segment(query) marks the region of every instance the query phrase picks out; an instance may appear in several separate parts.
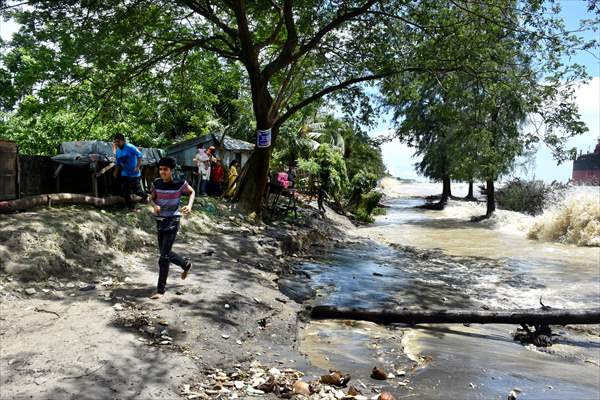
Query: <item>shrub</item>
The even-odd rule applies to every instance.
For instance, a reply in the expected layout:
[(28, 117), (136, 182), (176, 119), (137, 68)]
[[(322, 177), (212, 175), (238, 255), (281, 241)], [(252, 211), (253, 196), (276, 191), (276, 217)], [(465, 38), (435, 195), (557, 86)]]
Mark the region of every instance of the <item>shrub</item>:
[(379, 192), (372, 191), (362, 195), (359, 203), (354, 212), (354, 216), (359, 220), (363, 222), (373, 222), (373, 213), (377, 208), (383, 194)]
[(546, 184), (541, 181), (524, 181), (517, 178), (509, 182), (504, 186), (496, 191), (496, 199), (499, 208), (535, 215), (542, 213), (544, 208), (554, 197), (565, 189), (566, 185), (554, 182), (551, 184)]
[(349, 197), (347, 205), (351, 208), (357, 207), (361, 199), (362, 195), (369, 192), (376, 186), (377, 182), (377, 176), (365, 170), (360, 170), (357, 174), (353, 176), (350, 182), (350, 190)]
[[(348, 180), (345, 163), (342, 154), (338, 150), (327, 144), (321, 144), (317, 150), (308, 160), (298, 159), (298, 172), (303, 175), (307, 176), (306, 182), (301, 182), (301, 188), (305, 189), (314, 190), (314, 186), (317, 181), (326, 191), (329, 195), (336, 203), (340, 204), (343, 195), (347, 189), (348, 185)], [(325, 177), (326, 181), (322, 182)]]

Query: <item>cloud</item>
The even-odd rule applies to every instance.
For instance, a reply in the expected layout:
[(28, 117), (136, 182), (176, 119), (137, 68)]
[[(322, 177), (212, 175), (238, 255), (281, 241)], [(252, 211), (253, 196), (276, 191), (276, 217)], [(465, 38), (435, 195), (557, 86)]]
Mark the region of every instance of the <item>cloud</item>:
[(13, 34), (18, 31), (20, 25), (11, 20), (4, 21), (0, 19), (0, 36), (2, 39), (7, 41), (11, 39)]
[[(409, 147), (395, 138), (393, 141), (383, 143), (381, 147), (383, 160), (390, 174), (394, 176), (409, 179), (423, 178), (418, 175), (414, 169), (414, 163), (418, 160), (412, 157), (414, 153), (414, 149)], [(369, 133), (370, 137), (384, 136), (388, 136), (393, 133), (393, 129), (388, 129)]]
[(600, 77), (593, 77), (588, 83), (577, 88), (575, 92), (576, 101), (578, 105), (581, 116), (588, 115), (595, 118), (595, 122), (596, 124), (600, 123)]

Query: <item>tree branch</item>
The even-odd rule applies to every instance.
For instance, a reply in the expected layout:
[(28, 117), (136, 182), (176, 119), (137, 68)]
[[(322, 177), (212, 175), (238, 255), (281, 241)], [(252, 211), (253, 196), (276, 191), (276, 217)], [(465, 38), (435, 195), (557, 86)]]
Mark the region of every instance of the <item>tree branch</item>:
[[(206, 39), (202, 39), (194, 40), (182, 46), (171, 49), (165, 53), (154, 56), (131, 69), (119, 79), (101, 92), (99, 96), (96, 100), (100, 100), (102, 106), (110, 99), (112, 91), (132, 81), (153, 66), (163, 61), (176, 54), (188, 51), (196, 47), (201, 47), (202, 42), (212, 39), (208, 38)], [(84, 110), (80, 118), (75, 122), (74, 126), (77, 126), (85, 117), (92, 108), (96, 102), (93, 103)], [(97, 114), (92, 121), (93, 122), (97, 116)]]
[(263, 74), (266, 80), (270, 80), (270, 77), (290, 63), (292, 60), (293, 53), (298, 43), (298, 38), (295, 23), (293, 16), (292, 0), (284, 0), (283, 11), (283, 17), (287, 33), (287, 39), (279, 55), (263, 69)]
[(369, 75), (361, 77), (349, 79), (336, 85), (330, 86), (324, 89), (301, 101), (290, 108), (275, 121), (274, 125), (279, 126), (292, 116), (293, 114), (309, 104), (329, 94), (347, 87), (358, 83), (380, 79), (398, 73), (398, 71), (393, 71), (384, 73)]
[(386, 17), (399, 20), (407, 24), (408, 25), (415, 27), (425, 32), (427, 32), (429, 28), (430, 29), (435, 28), (433, 27), (427, 27), (410, 20), (407, 19), (398, 15), (396, 15), (383, 11), (378, 11), (374, 10), (372, 11), (368, 11), (367, 14), (377, 15)]
[[(255, 51), (246, 13), (245, 0), (234, 0), (231, 5), (237, 20), (238, 29), (237, 33), (241, 43), (241, 56), (240, 58), (245, 65), (253, 71), (251, 75), (255, 74), (259, 69), (258, 58)], [(254, 78), (250, 77), (251, 81)]]
[(237, 37), (237, 33), (236, 29), (230, 26), (224, 22), (219, 19), (212, 9), (210, 3), (206, 1), (202, 4), (194, 0), (177, 0), (182, 4), (186, 6), (198, 14), (204, 17), (215, 25), (228, 35), (235, 41)]
[(284, 22), (284, 11), (282, 7), (278, 6), (276, 2), (272, 0), (273, 7), (278, 11), (279, 16), (279, 20), (275, 28), (270, 36), (263, 41), (255, 45), (255, 49), (257, 52), (261, 49), (265, 47), (274, 43), (283, 26)]
[(283, 81), (282, 82), (273, 102), (270, 108), (269, 113), (271, 117), (275, 117), (282, 102), (284, 98), (284, 95), (293, 80), (294, 75), (293, 73), (297, 64), (298, 63), (292, 63), (289, 68)]
[(406, 72), (449, 72), (461, 70), (468, 70), (470, 67), (463, 65), (459, 65), (453, 67), (432, 69), (420, 67), (409, 67), (399, 70), (395, 70), (349, 79), (336, 85), (330, 86), (310, 96), (289, 108), (288, 110), (275, 121), (274, 126), (279, 126), (289, 119), (293, 114), (309, 104), (322, 98), (327, 95), (345, 88), (352, 85), (359, 83), (376, 80), (384, 78)]
[(293, 56), (293, 60), (296, 60), (311, 50), (315, 48), (324, 36), (328, 33), (336, 29), (344, 23), (358, 16), (367, 12), (371, 6), (381, 0), (368, 0), (361, 6), (345, 13), (339, 15), (329, 23), (322, 28), (306, 43), (302, 45), (298, 51)]
[(32, 2), (30, 1), (25, 1), (23, 2), (11, 5), (7, 5), (2, 7), (0, 7), (0, 11), (4, 11), (24, 5), (28, 5)]

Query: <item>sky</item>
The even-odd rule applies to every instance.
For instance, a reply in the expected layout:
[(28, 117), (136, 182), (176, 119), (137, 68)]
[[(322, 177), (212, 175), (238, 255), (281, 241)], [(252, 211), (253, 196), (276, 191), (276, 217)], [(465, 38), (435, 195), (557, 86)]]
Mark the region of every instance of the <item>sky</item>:
[[(593, 55), (582, 51), (571, 61), (584, 65), (592, 78), (590, 82), (578, 88), (576, 95), (577, 102), (582, 120), (589, 129), (587, 133), (571, 139), (567, 144), (568, 148), (575, 147), (585, 153), (594, 147), (600, 135), (600, 62), (598, 58), (600, 54)], [(571, 177), (572, 169), (572, 161), (565, 162), (560, 165), (556, 163), (548, 149), (541, 145), (536, 154), (533, 167), (526, 171), (516, 171), (515, 175), (527, 178), (541, 179), (550, 182), (554, 180), (561, 181), (566, 181)], [(388, 170), (392, 175), (403, 178), (425, 180), (425, 178), (419, 176), (414, 169), (414, 164), (419, 160), (412, 157), (414, 150), (396, 141), (382, 144), (382, 152), (384, 161)], [(578, 28), (580, 19), (592, 17), (587, 12), (587, 0), (563, 0), (561, 15), (565, 22), (567, 29), (574, 30)], [(389, 117), (383, 116), (379, 121), (378, 125), (368, 133), (372, 138), (392, 132), (393, 128)], [(11, 21), (6, 22), (0, 20), (0, 36), (4, 39), (9, 39), (13, 32), (19, 27)], [(581, 35), (586, 39), (600, 39), (600, 32), (587, 32)]]

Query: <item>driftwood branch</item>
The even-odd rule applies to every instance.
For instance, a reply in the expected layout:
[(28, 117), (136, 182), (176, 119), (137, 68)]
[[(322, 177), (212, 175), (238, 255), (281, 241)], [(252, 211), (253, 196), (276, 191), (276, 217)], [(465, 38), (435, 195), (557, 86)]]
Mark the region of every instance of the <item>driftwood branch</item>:
[(505, 324), (550, 325), (585, 324), (600, 324), (600, 308), (573, 310), (569, 309), (561, 310), (557, 309), (543, 310), (537, 309), (515, 310), (402, 310), (395, 311), (359, 309), (329, 306), (315, 306), (311, 312), (311, 319), (337, 319), (369, 321), (382, 324), (403, 323), (415, 324), (422, 323), (473, 323), (486, 324), (490, 323)]
[[(119, 196), (113, 196), (102, 198), (82, 194), (62, 193), (56, 194), (49, 194), (27, 197), (20, 199), (8, 201), (0, 201), (0, 214), (26, 210), (39, 206), (55, 204), (83, 204), (92, 205), (98, 207), (106, 207), (119, 204), (125, 204), (124, 198)], [(132, 201), (140, 201), (139, 196), (131, 195)]]
[(93, 370), (90, 371), (84, 374), (75, 376), (69, 376), (61, 378), (61, 380), (72, 379), (77, 379), (81, 378), (86, 377), (93, 374), (101, 369), (107, 365), (107, 362), (105, 362)]
[(60, 316), (57, 312), (40, 308), (35, 306), (34, 311), (44, 313), (53, 314), (60, 318)]

